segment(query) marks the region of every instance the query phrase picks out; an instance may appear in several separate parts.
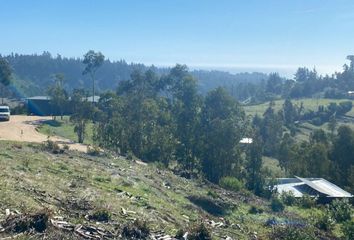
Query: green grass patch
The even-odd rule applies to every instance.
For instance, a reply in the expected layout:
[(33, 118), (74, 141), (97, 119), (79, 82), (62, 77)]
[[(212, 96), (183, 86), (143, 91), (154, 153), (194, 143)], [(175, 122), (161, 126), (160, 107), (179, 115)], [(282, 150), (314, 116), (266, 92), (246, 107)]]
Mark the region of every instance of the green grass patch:
[[(77, 142), (77, 136), (75, 132), (74, 131), (74, 125), (70, 122), (69, 117), (70, 116), (64, 116), (62, 121), (59, 116), (58, 118), (57, 116), (57, 120), (50, 120), (43, 122), (43, 124), (38, 128), (39, 132), (49, 136), (54, 136), (54, 135), (58, 136)], [(93, 138), (93, 125), (94, 124), (91, 123), (87, 124), (85, 140), (84, 143), (92, 145), (93, 143), (92, 136)]]
[[(300, 107), (300, 106), (302, 102), (305, 109), (306, 110), (310, 110), (317, 111), (319, 106), (326, 106), (330, 104), (328, 103), (334, 102), (338, 104), (339, 103), (345, 101), (350, 101), (352, 100), (344, 99), (334, 99), (314, 98), (305, 98), (301, 99), (296, 99), (292, 100), (292, 103)], [(269, 106), (269, 102), (268, 102), (256, 105), (244, 106), (244, 111), (245, 109), (246, 114), (253, 116), (257, 114), (261, 116), (262, 116), (265, 111)], [(280, 110), (282, 107), (285, 100), (276, 100), (275, 102), (274, 100), (275, 105), (274, 107), (276, 111)], [(354, 117), (354, 109), (353, 109), (346, 114), (350, 116)]]
[(263, 156), (263, 168), (269, 170), (272, 177), (276, 178), (281, 177), (285, 177), (285, 171), (279, 166), (279, 162), (278, 160), (274, 158), (268, 157)]

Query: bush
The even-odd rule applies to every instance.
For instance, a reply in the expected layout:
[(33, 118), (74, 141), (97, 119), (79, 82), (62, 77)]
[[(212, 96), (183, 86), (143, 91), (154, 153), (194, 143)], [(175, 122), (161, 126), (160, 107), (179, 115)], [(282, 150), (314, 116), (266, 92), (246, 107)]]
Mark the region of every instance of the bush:
[(132, 151), (129, 150), (126, 155), (126, 157), (128, 160), (132, 160), (136, 158), (135, 157)]
[(344, 239), (349, 240), (353, 240), (354, 238), (354, 221), (349, 221), (345, 222), (342, 226), (342, 231), (344, 235)]
[(96, 210), (93, 214), (89, 216), (89, 219), (92, 220), (102, 222), (107, 222), (111, 219), (111, 215), (109, 211), (105, 209), (98, 209), (100, 210)]
[(182, 240), (184, 240), (184, 237), (183, 237), (185, 233), (186, 232), (182, 229), (179, 229), (175, 235), (175, 239)]
[(137, 220), (134, 221), (134, 222), (123, 227), (122, 236), (125, 239), (148, 239), (148, 238), (150, 234), (150, 230), (145, 221)]
[(91, 155), (92, 156), (99, 156), (100, 152), (100, 148), (98, 146), (94, 146), (92, 147), (88, 146), (87, 149), (87, 154)]
[(188, 240), (210, 240), (212, 239), (210, 231), (209, 231), (203, 223), (202, 223), (194, 225), (190, 228), (188, 236)]
[(42, 148), (45, 150), (49, 151), (55, 154), (57, 154), (64, 153), (64, 149), (61, 149), (59, 145), (55, 142), (48, 139), (47, 141), (42, 144)]
[(256, 206), (251, 206), (248, 212), (251, 214), (262, 214), (264, 211), (264, 209)]
[(64, 150), (66, 151), (70, 149), (70, 146), (68, 144), (64, 144), (63, 147)]
[(51, 215), (50, 211), (46, 209), (45, 209), (33, 214), (27, 214), (11, 215), (6, 218), (6, 220), (1, 222), (1, 225), (5, 232), (10, 233), (20, 233), (34, 230), (38, 232), (43, 232), (47, 229), (48, 225), (48, 221)]
[(351, 206), (346, 198), (342, 200), (335, 200), (331, 203), (329, 207), (331, 216), (339, 223), (344, 222), (351, 219), (351, 213), (352, 211)]
[(212, 190), (209, 190), (207, 194), (209, 196), (215, 199), (219, 197), (219, 195), (217, 194), (218, 193)]
[(224, 215), (230, 206), (225, 205), (223, 202), (218, 199), (211, 198), (211, 197), (195, 195), (194, 195), (186, 197), (190, 200), (190, 201), (201, 208), (205, 211), (215, 216), (220, 216)]
[(319, 229), (326, 231), (332, 231), (334, 227), (335, 223), (334, 219), (331, 216), (328, 211), (327, 211), (320, 213), (317, 217), (316, 215), (314, 221), (315, 221), (314, 225)]
[(285, 208), (284, 204), (283, 203), (278, 197), (274, 197), (273, 199), (272, 197), (271, 203), (271, 207), (272, 211), (277, 212), (282, 212)]
[(299, 205), (303, 208), (308, 209), (314, 207), (316, 204), (317, 199), (308, 195), (304, 195), (300, 198), (299, 203)]
[(285, 205), (290, 206), (294, 205), (296, 203), (296, 199), (293, 193), (291, 192), (282, 192), (281, 197), (280, 195), (281, 199)]
[(227, 176), (229, 177), (224, 177), (220, 179), (219, 184), (222, 188), (233, 191), (237, 192), (241, 190), (243, 187), (243, 183), (234, 177), (231, 177)]
[(313, 229), (304, 227), (292, 226), (279, 226), (274, 228), (269, 237), (269, 239), (280, 240), (314, 240), (318, 239), (315, 232)]

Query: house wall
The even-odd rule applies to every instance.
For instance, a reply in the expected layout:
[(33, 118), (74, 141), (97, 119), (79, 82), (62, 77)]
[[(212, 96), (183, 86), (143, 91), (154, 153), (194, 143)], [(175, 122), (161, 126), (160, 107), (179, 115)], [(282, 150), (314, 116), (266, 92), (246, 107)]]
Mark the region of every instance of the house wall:
[(52, 115), (53, 112), (50, 104), (50, 100), (42, 100), (32, 99), (28, 99), (27, 102), (27, 108), (28, 114), (36, 115), (41, 116), (48, 116)]

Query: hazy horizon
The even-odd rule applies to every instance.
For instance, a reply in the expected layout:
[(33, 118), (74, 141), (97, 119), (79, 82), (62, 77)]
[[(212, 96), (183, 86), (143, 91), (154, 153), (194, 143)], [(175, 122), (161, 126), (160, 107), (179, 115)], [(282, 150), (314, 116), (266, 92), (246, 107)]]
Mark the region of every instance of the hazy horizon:
[[(265, 73), (267, 74), (275, 72), (279, 73), (282, 76), (289, 78), (293, 78), (296, 71), (299, 67), (306, 67), (310, 69), (314, 69), (321, 75), (331, 75), (343, 69), (343, 65), (348, 61), (344, 59), (342, 64), (340, 64), (337, 66), (319, 66), (313, 65), (313, 66), (301, 64), (295, 65), (274, 65), (276, 64), (262, 65), (230, 64), (226, 65), (199, 64), (190, 64), (182, 62), (170, 63), (161, 63), (129, 61), (128, 59), (122, 58), (113, 59), (108, 56), (103, 52), (107, 59), (114, 61), (118, 61), (123, 60), (129, 63), (143, 64), (147, 66), (154, 66), (164, 68), (168, 68), (172, 67), (177, 64), (186, 64), (190, 70), (222, 71), (227, 72), (233, 74), (249, 72), (249, 73), (256, 72)], [(17, 54), (28, 55), (35, 54), (39, 55), (44, 52), (48, 52), (54, 57), (59, 55), (63, 57), (72, 58), (82, 58), (83, 54), (80, 56), (66, 56), (59, 53), (53, 53), (43, 50), (45, 51), (30, 53), (11, 52), (7, 53), (0, 53), (0, 55), (5, 56), (13, 54)]]

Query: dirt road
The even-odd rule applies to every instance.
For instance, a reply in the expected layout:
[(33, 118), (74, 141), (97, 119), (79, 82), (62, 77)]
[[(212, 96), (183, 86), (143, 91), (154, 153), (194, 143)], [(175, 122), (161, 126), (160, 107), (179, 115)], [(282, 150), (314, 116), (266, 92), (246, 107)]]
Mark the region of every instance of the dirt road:
[[(28, 142), (35, 142), (39, 143), (48, 140), (48, 137), (48, 136), (41, 133), (35, 129), (40, 125), (42, 121), (49, 120), (52, 118), (50, 117), (28, 116), (20, 115), (12, 115), (9, 122), (0, 121), (0, 140), (6, 140)], [(56, 142), (60, 144), (65, 144), (69, 145), (70, 149), (85, 152), (87, 151), (87, 146), (82, 144), (74, 143), (71, 140), (62, 138), (57, 136), (51, 136), (49, 139)]]

